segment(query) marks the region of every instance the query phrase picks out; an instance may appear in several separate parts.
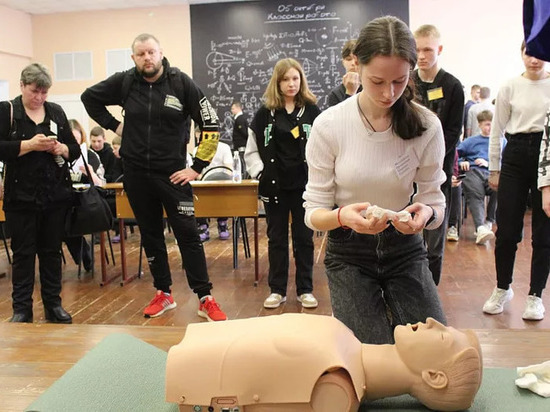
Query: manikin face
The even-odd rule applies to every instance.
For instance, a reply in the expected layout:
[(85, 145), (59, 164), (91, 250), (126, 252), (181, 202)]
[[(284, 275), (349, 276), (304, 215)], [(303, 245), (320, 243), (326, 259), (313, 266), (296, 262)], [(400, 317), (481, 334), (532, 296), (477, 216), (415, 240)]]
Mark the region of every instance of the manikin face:
[(420, 375), (423, 370), (441, 370), (444, 364), (455, 355), (468, 348), (473, 347), (466, 334), (451, 327), (447, 327), (429, 317), (425, 323), (418, 323), (414, 325), (409, 324), (397, 326), (394, 333), (396, 349), (402, 360), (411, 371)]
[(481, 135), (485, 136), (489, 136), (491, 131), (491, 126), (492, 122), (490, 120), (486, 120), (479, 123), (479, 127), (481, 132)]
[(351, 54), (341, 61), (346, 71), (346, 73), (349, 72), (358, 72), (358, 69), (357, 60), (353, 54)]
[(407, 85), (409, 78), (411, 66), (408, 61), (396, 56), (376, 56), (367, 65), (360, 65), (359, 71), (362, 86), (370, 104), (378, 108), (387, 109), (391, 107), (400, 97), (403, 93)]
[(90, 137), (92, 149), (97, 152), (102, 150), (104, 146), (105, 142), (105, 138), (102, 136), (92, 136), (94, 135), (90, 136)]
[(139, 73), (146, 79), (154, 79), (159, 76), (162, 64), (163, 55), (159, 45), (153, 39), (149, 39), (144, 42), (136, 42), (133, 47), (133, 51), (132, 58)]
[(38, 88), (35, 83), (26, 85), (20, 83), (20, 87), (22, 96), (22, 100), (25, 107), (31, 110), (35, 110), (40, 108), (43, 105), (47, 98), (49, 89), (42, 88)]
[(544, 61), (531, 56), (527, 55), (524, 50), (522, 53), (522, 57), (525, 68), (528, 75), (532, 78), (540, 78), (545, 70), (545, 63)]
[(439, 41), (440, 40), (432, 36), (424, 36), (415, 38), (416, 42), (417, 58), (417, 65), (420, 70), (428, 70), (432, 68), (437, 64), (438, 58), (442, 50), (442, 45), (440, 45)]
[(301, 80), (299, 71), (294, 68), (290, 68), (284, 75), (279, 82), (279, 87), (283, 95), (287, 98), (294, 98), (298, 93), (300, 89)]

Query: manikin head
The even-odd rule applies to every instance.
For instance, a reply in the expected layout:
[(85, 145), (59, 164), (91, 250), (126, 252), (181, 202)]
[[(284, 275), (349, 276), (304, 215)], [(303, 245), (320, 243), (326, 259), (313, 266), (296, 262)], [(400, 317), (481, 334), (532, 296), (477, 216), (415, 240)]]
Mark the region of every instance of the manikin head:
[(410, 394), (430, 408), (443, 411), (465, 409), (471, 406), (481, 384), (482, 376), (482, 361), (481, 350), (478, 339), (474, 332), (467, 330), (463, 332), (443, 325), (429, 317), (425, 323), (397, 326), (394, 333), (395, 339), (395, 348), (401, 360), (416, 378), (410, 388)]

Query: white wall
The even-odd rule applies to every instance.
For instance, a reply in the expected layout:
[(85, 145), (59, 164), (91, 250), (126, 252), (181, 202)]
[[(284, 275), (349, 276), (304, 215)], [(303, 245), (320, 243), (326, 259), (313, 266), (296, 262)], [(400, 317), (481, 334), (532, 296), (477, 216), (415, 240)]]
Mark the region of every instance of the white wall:
[(523, 0), (410, 0), (410, 26), (413, 31), (423, 24), (433, 24), (438, 27), (442, 35), (443, 50), (440, 59), (441, 67), (455, 76), (464, 84), (467, 98), (472, 84), (491, 87), (492, 97), (496, 97), (500, 85), (507, 79), (521, 74), (524, 70), (520, 50), (520, 46), (523, 39), (522, 12)]

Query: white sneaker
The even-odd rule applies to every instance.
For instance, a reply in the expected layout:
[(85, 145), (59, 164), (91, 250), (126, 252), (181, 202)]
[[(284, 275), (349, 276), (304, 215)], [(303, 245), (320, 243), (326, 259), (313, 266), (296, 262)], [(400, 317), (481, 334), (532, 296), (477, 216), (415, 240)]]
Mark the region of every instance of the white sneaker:
[(527, 298), (525, 309), (522, 318), (525, 320), (542, 320), (544, 317), (545, 309), (541, 298), (530, 294)]
[(301, 303), (304, 308), (315, 308), (318, 306), (318, 302), (314, 295), (310, 293), (307, 293), (297, 296), (297, 300)]
[(286, 301), (286, 297), (276, 293), (271, 293), (265, 300), (263, 306), (270, 309), (277, 308), (283, 303)]
[(477, 228), (476, 235), (476, 244), (480, 245), (484, 244), (489, 240), (494, 239), (495, 236), (493, 232), (484, 225), (482, 225)]
[(490, 314), (497, 314), (502, 313), (504, 308), (504, 304), (511, 300), (514, 295), (513, 291), (510, 287), (508, 290), (497, 288), (495, 288), (492, 293), (491, 297), (486, 301), (483, 307), (483, 312)]
[(452, 241), (457, 242), (459, 239), (459, 234), (457, 228), (454, 226), (450, 226), (447, 232), (447, 237), (446, 237), (448, 241)]

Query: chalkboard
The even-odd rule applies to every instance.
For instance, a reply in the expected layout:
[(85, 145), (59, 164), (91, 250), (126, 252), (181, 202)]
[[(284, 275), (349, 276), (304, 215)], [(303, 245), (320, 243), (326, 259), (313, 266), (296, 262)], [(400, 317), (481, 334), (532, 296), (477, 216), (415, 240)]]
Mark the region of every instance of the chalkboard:
[(374, 18), (388, 14), (396, 16), (408, 23), (409, 19), (409, 0), (332, 0), (283, 2), (279, 0), (191, 5), (191, 25), (193, 68), (193, 78), (207, 96), (216, 109), (220, 118), (221, 140), (231, 141), (233, 124), (230, 111), (232, 100), (240, 100), (246, 117), (251, 121), (254, 114), (261, 105), (263, 95), (275, 64), (279, 59), (291, 57), (302, 63), (311, 91), (318, 97), (318, 105), (322, 109), (327, 106), (327, 96), (332, 89), (340, 84), (344, 71), (341, 61), (341, 50), (344, 43), (351, 38), (356, 38), (364, 25)]

